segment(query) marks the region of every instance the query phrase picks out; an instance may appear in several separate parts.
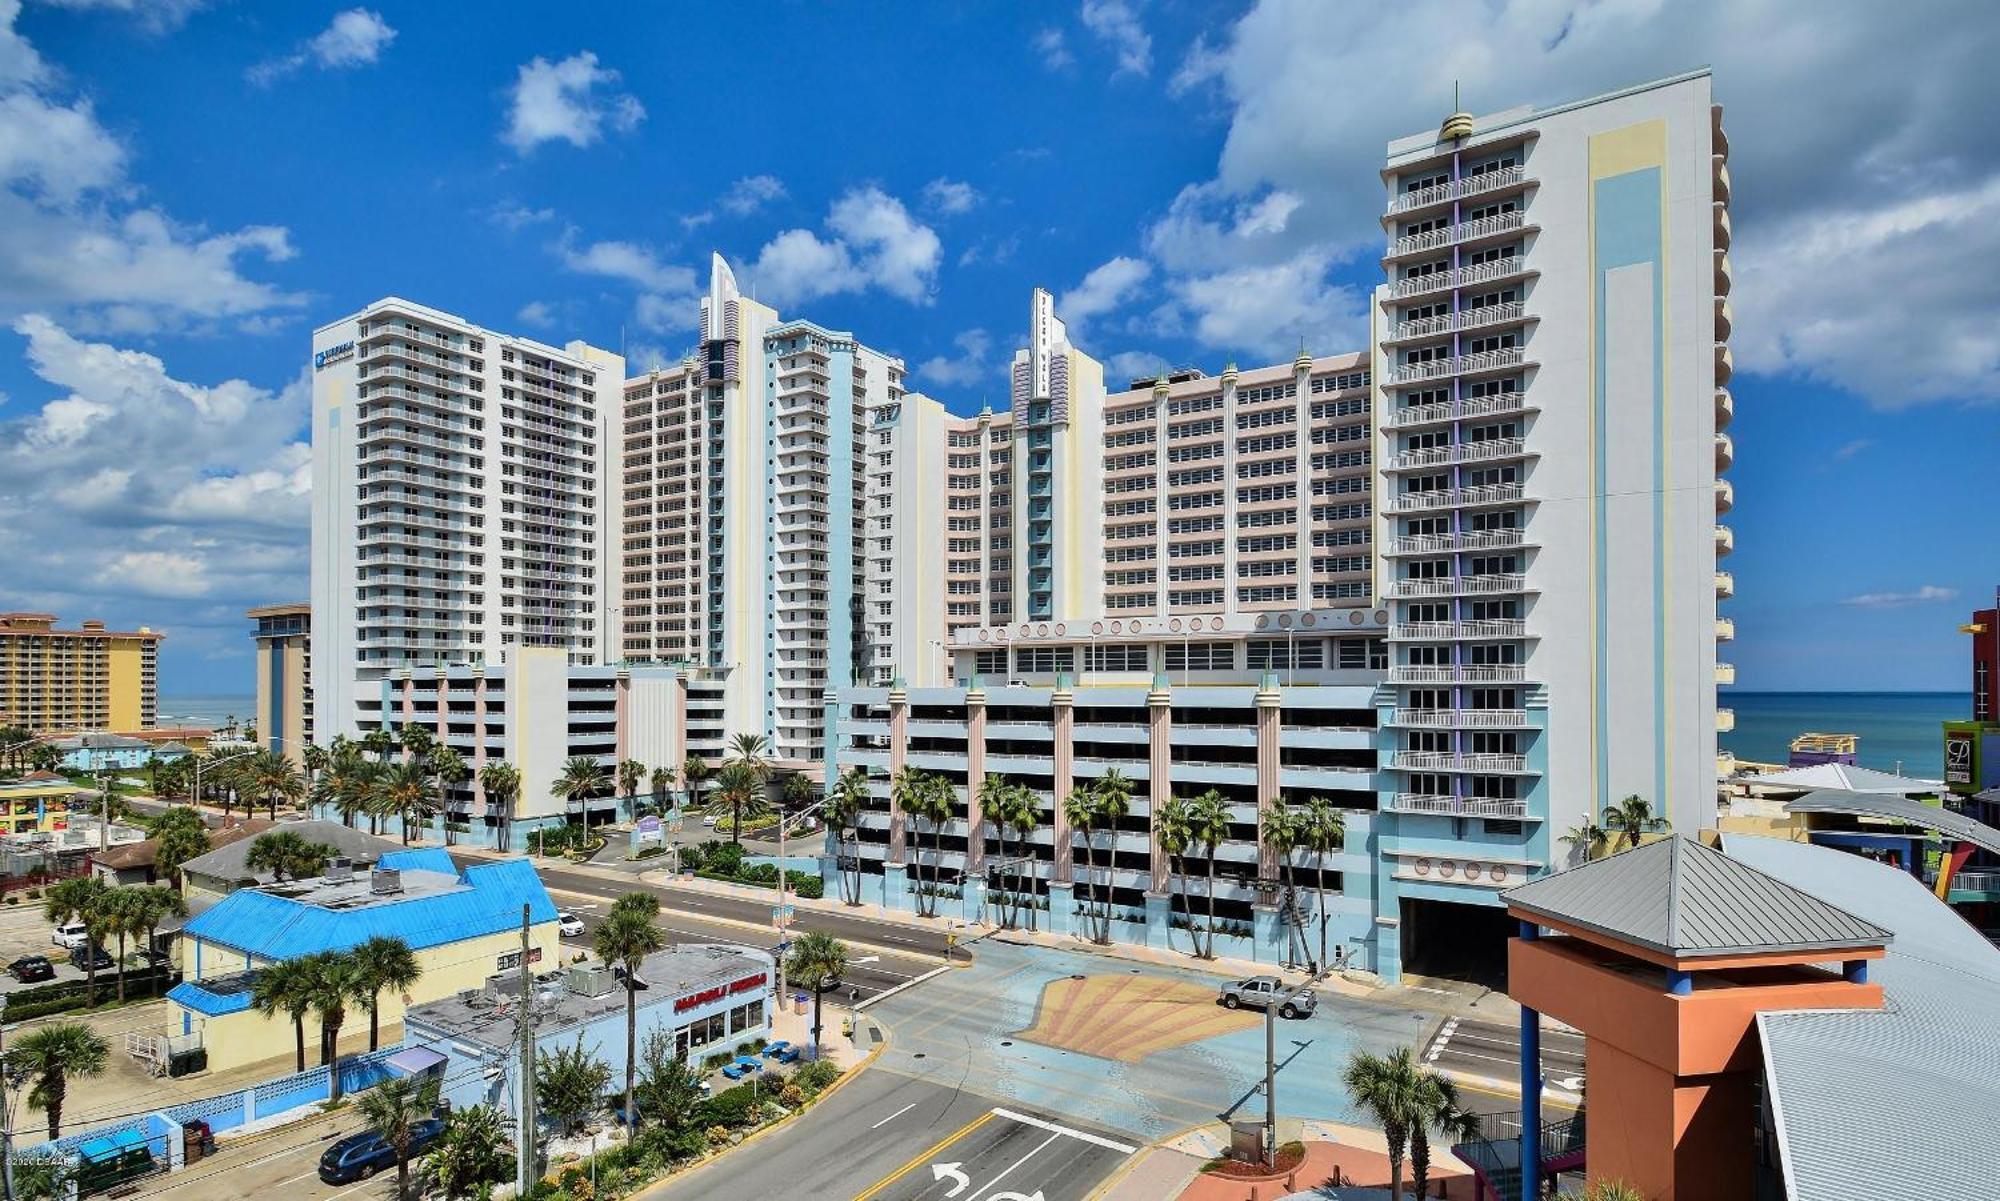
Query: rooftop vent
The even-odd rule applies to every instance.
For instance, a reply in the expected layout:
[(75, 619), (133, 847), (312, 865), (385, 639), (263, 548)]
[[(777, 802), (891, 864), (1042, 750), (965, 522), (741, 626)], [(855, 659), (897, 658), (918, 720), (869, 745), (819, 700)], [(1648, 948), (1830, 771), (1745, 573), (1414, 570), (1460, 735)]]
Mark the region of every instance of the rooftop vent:
[(352, 879), (354, 863), (349, 857), (342, 856), (330, 859), (324, 874), (326, 880), (332, 882), (344, 882)]
[(385, 868), (377, 866), (370, 873), (370, 890), (373, 895), (392, 895), (402, 892), (400, 870), (395, 868)]
[(618, 983), (608, 966), (601, 964), (586, 964), (570, 967), (567, 977), (566, 985), (569, 992), (575, 995), (586, 997), (598, 997), (608, 995), (617, 988)]

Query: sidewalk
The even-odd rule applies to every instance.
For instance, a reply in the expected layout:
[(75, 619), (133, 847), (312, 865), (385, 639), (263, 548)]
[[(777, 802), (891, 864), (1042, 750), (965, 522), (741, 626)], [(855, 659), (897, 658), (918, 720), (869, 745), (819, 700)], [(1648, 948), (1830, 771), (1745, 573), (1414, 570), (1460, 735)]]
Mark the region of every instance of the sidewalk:
[[(1350, 1186), (1364, 1191), (1386, 1187), (1390, 1179), (1386, 1143), (1378, 1130), (1327, 1121), (1280, 1119), (1280, 1140), (1305, 1142), (1306, 1159), (1283, 1180), (1260, 1182), (1201, 1173), (1203, 1166), (1226, 1151), (1229, 1129), (1220, 1123), (1199, 1127), (1145, 1149), (1131, 1159), (1125, 1171), (1094, 1193), (1091, 1201), (1272, 1201), (1293, 1196), (1345, 1196)], [(1478, 1201), (1471, 1170), (1442, 1146), (1433, 1145), (1429, 1196), (1454, 1201)], [(1409, 1186), (1409, 1164), (1404, 1160), (1404, 1184)], [(1340, 1193), (1326, 1189), (1338, 1183)]]

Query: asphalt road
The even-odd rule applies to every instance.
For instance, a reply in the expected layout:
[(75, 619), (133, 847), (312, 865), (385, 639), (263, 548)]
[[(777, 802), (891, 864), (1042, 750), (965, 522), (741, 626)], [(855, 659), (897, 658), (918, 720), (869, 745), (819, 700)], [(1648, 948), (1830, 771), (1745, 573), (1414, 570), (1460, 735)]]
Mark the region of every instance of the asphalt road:
[(1078, 1126), (940, 1081), (918, 1078), (877, 1067), (856, 1079), (784, 1131), (644, 1195), (648, 1201), (764, 1201), (779, 1195), (838, 1201), (1024, 1201), (1040, 1192), (1045, 1201), (1082, 1201), (1128, 1152), (1131, 1143), (1117, 1135)]
[[(1430, 1067), (1458, 1076), (1513, 1082), (1519, 1075), (1520, 1032), (1518, 1025), (1454, 1018), (1442, 1022), (1424, 1048), (1424, 1058)], [(1574, 1102), (1579, 1099), (1583, 1088), (1585, 1039), (1580, 1035), (1545, 1027), (1541, 1033), (1542, 1069), (1552, 1098)]]

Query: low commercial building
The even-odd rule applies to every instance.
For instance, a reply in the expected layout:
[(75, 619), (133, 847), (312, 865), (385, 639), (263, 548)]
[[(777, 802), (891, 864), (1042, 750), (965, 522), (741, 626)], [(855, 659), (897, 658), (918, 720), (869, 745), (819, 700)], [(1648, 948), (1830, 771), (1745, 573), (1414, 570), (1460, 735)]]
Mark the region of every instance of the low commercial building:
[[(158, 839), (148, 838), (89, 853), (88, 862), (92, 873), (110, 885), (149, 884), (155, 882), (157, 874)], [(276, 825), (267, 819), (244, 819), (206, 833), (210, 848), (221, 848), (237, 842), (250, 840)], [(185, 882), (185, 864), (182, 877)]]
[[(642, 1056), (649, 1037), (661, 1032), (672, 1037), (675, 1053), (693, 1062), (771, 1034), (775, 962), (770, 954), (749, 947), (690, 943), (652, 954), (642, 963), (638, 976), (646, 987), (638, 993), (637, 1044)], [(459, 994), (410, 1008), (404, 1015), (403, 1051), (398, 1060), (420, 1070), (436, 1070), (444, 1081), (441, 1096), (455, 1107), (489, 1103), (512, 1115), (516, 1110), (519, 1085), (519, 1033), (521, 984), (518, 972), (502, 972)], [(626, 998), (623, 984), (606, 964), (585, 964), (535, 976), (532, 995), (538, 1053), (577, 1046), (610, 1065), (614, 1081), (623, 1081), (626, 1061)]]
[(253, 635), (256, 646), (256, 702), (252, 717), (257, 744), (264, 749), (277, 748), (296, 764), (303, 764), (303, 748), (314, 741), (311, 671), (311, 605), (302, 602), (258, 607), (247, 611), (246, 616), (256, 623)]
[(263, 819), (253, 819), (235, 828), (250, 832), (221, 840), (222, 830), (211, 835), (212, 850), (181, 865), (183, 895), (191, 911), (198, 912), (240, 889), (277, 883), (271, 870), (251, 870), (247, 861), (258, 835), (278, 828), (329, 849), (329, 860), (346, 860), (350, 869), (365, 873), (376, 864), (404, 851), (399, 843), (333, 821), (317, 820), (283, 823), (281, 828)]
[(189, 753), (187, 746), (176, 743), (162, 744), (134, 736), (108, 732), (89, 732), (54, 740), (48, 744), (61, 754), (63, 768), (70, 771), (96, 772), (113, 770), (126, 771), (141, 769), (153, 758), (165, 762), (182, 757)]
[(531, 863), (521, 860), (457, 867), (442, 850), (427, 848), (385, 854), (370, 872), (332, 871), (326, 877), (240, 889), (188, 921), (182, 932), (184, 982), (169, 993), (168, 1035), (200, 1035), (214, 1070), (292, 1054), (293, 1033), (286, 1018), (265, 1018), (250, 1006), (256, 971), (263, 966), (321, 952), (348, 950), (375, 936), (401, 937), (416, 953), (421, 975), (405, 993), (383, 993), (379, 1017), (384, 1026), (400, 1022), (404, 1008), (481, 986), (489, 975), (519, 965), (522, 906), (529, 907), (531, 962), (554, 963), (559, 950), (557, 912)]
[(81, 730), (137, 730), (157, 724), (157, 671), (160, 634), (145, 627), (129, 632), (108, 630), (104, 621), (89, 620), (73, 631), (55, 628), (55, 614), (31, 612), (0, 613), (0, 725), (17, 725), (36, 735)]
[(52, 772), (37, 772), (12, 780), (0, 781), (0, 834), (46, 833), (67, 829), (72, 798), (79, 794), (90, 796), (90, 790), (78, 787), (65, 777)]

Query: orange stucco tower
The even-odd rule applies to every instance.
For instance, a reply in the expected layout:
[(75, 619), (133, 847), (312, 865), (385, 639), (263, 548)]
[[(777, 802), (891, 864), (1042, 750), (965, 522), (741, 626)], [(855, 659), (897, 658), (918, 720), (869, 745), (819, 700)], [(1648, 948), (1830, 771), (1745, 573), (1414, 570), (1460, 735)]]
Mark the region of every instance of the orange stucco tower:
[[(1755, 1174), (1756, 1085), (1761, 1069), (1756, 1015), (1775, 1010), (1880, 1009), (1883, 990), (1868, 981), (1868, 961), (1882, 957), (1891, 933), (1686, 836), (1677, 835), (1535, 881), (1502, 895), (1522, 931), (1509, 947), (1509, 992), (1523, 1007), (1524, 1132), (1539, 1132), (1538, 1025), (1543, 1012), (1585, 1033), (1589, 1111), (1586, 1162), (1590, 1179), (1620, 1179), (1656, 1201), (1751, 1201)], [(1535, 1196), (1539, 1150), (1523, 1155), (1524, 1196)]]

